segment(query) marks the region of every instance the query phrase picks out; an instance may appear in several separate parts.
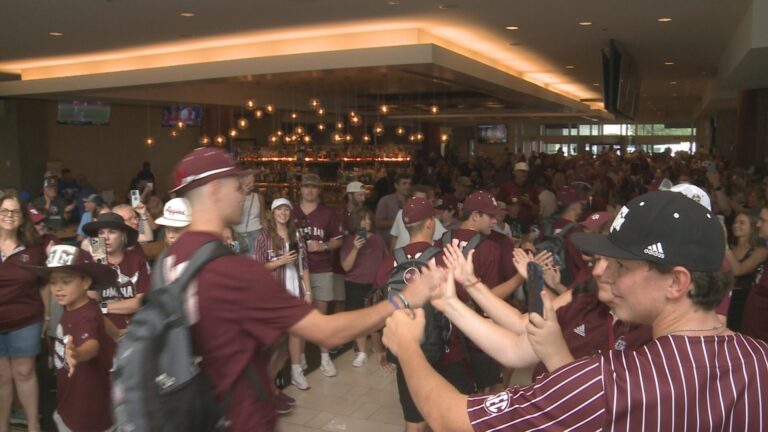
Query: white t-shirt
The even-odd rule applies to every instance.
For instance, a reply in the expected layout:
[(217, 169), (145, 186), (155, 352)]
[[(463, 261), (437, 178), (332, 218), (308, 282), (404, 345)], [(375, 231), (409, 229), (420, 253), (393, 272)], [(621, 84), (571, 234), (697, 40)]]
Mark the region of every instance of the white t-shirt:
[(234, 231), (241, 234), (256, 231), (262, 229), (260, 214), (261, 214), (260, 201), (257, 193), (252, 193), (245, 197), (243, 204), (243, 218), (242, 222), (234, 227)]
[[(404, 247), (410, 243), (410, 235), (408, 232), (402, 219), (402, 210), (399, 210), (396, 216), (392, 227), (390, 231), (390, 235), (396, 238), (395, 248)], [(435, 218), (436, 226), (433, 240), (438, 240), (442, 237), (443, 233), (447, 231), (439, 219)]]

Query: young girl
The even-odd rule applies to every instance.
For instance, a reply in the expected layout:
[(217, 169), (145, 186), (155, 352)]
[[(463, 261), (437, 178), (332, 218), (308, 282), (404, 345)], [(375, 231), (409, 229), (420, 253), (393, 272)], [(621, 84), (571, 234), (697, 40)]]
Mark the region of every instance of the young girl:
[[(271, 216), (268, 220), (266, 227), (257, 234), (254, 252), (254, 259), (264, 264), (267, 269), (272, 271), (277, 281), (281, 283), (289, 293), (295, 297), (311, 302), (311, 290), (307, 289), (310, 285), (309, 272), (303, 242), (299, 241), (293, 217), (293, 207), (291, 202), (284, 198), (278, 198), (271, 203)], [(292, 334), (289, 338), (289, 350), (291, 362), (292, 384), (303, 391), (310, 387), (303, 372), (306, 367), (306, 363), (304, 355), (304, 341)]]
[(54, 362), (57, 372), (57, 406), (53, 416), (59, 432), (98, 431), (110, 430), (113, 424), (110, 400), (110, 377), (111, 355), (114, 350), (114, 342), (107, 332), (104, 319), (97, 303), (87, 295), (88, 290), (109, 287), (117, 281), (117, 272), (109, 266), (96, 263), (88, 253), (73, 246), (58, 245), (52, 247), (46, 267), (24, 267), (29, 271), (49, 281), (49, 286), (55, 299), (64, 309), (61, 319), (56, 331), (57, 336), (54, 348)]

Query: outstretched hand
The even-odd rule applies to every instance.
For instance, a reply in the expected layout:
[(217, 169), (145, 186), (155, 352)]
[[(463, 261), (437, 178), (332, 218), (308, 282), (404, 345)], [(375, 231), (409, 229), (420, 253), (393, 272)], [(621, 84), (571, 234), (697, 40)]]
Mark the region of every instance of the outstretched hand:
[(533, 349), (536, 354), (546, 366), (549, 371), (556, 369), (565, 364), (573, 360), (565, 341), (549, 294), (545, 290), (541, 293), (543, 304), (543, 317), (534, 312), (529, 314), (529, 322), (526, 328), (529, 341)]
[(467, 284), (475, 279), (474, 266), (473, 264), (474, 250), (470, 251), (467, 257), (464, 256), (462, 251), (458, 245), (459, 241), (455, 238), (452, 242), (444, 247), (444, 259), (446, 264), (452, 271), (455, 281), (463, 285)]
[(409, 348), (416, 348), (420, 350), (420, 344), (424, 334), (425, 320), (424, 310), (420, 308), (412, 310), (401, 309), (394, 312), (387, 320), (384, 328), (382, 341), (395, 356), (399, 356), (403, 351)]
[[(431, 304), (439, 311), (444, 312), (446, 305), (446, 303), (457, 298), (454, 270), (450, 269), (444, 273), (446, 275), (443, 281), (434, 287), (431, 297)], [(436, 265), (432, 263), (430, 265)]]

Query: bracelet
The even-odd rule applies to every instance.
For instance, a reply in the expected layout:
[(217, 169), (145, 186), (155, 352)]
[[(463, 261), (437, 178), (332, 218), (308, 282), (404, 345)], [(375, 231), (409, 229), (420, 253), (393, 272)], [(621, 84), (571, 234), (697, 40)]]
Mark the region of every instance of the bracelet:
[(387, 299), (390, 304), (394, 307), (394, 310), (398, 310), (402, 308), (401, 307), (396, 301), (395, 302), (392, 295), (390, 295)]
[(405, 308), (410, 309), (411, 309), (411, 306), (409, 302), (405, 296), (400, 292), (396, 292), (395, 294), (402, 302)]
[(480, 278), (476, 278), (474, 282), (470, 283), (471, 284), (464, 285), (464, 288), (468, 288), (476, 285), (482, 282)]

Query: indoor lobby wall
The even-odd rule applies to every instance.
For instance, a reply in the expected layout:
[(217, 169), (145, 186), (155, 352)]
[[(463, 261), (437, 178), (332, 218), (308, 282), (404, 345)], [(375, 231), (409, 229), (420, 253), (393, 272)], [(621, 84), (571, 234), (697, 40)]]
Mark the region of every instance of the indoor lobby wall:
[[(160, 127), (162, 111), (159, 107), (149, 108), (149, 114), (146, 107), (111, 105), (110, 125), (94, 126), (62, 125), (57, 123), (57, 103), (48, 101), (42, 114), (44, 124), (48, 131), (48, 161), (60, 161), (62, 167), (70, 168), (75, 176), (85, 175), (90, 183), (98, 190), (114, 190), (116, 198), (126, 195), (131, 180), (141, 168), (142, 162), (149, 161), (156, 178), (156, 187), (161, 196), (166, 194), (170, 187), (173, 168), (182, 156), (197, 146), (199, 128), (188, 128), (181, 130), (178, 137), (174, 138), (170, 136), (171, 129)], [(145, 147), (144, 140), (148, 134), (154, 137), (155, 143), (151, 148)]]

